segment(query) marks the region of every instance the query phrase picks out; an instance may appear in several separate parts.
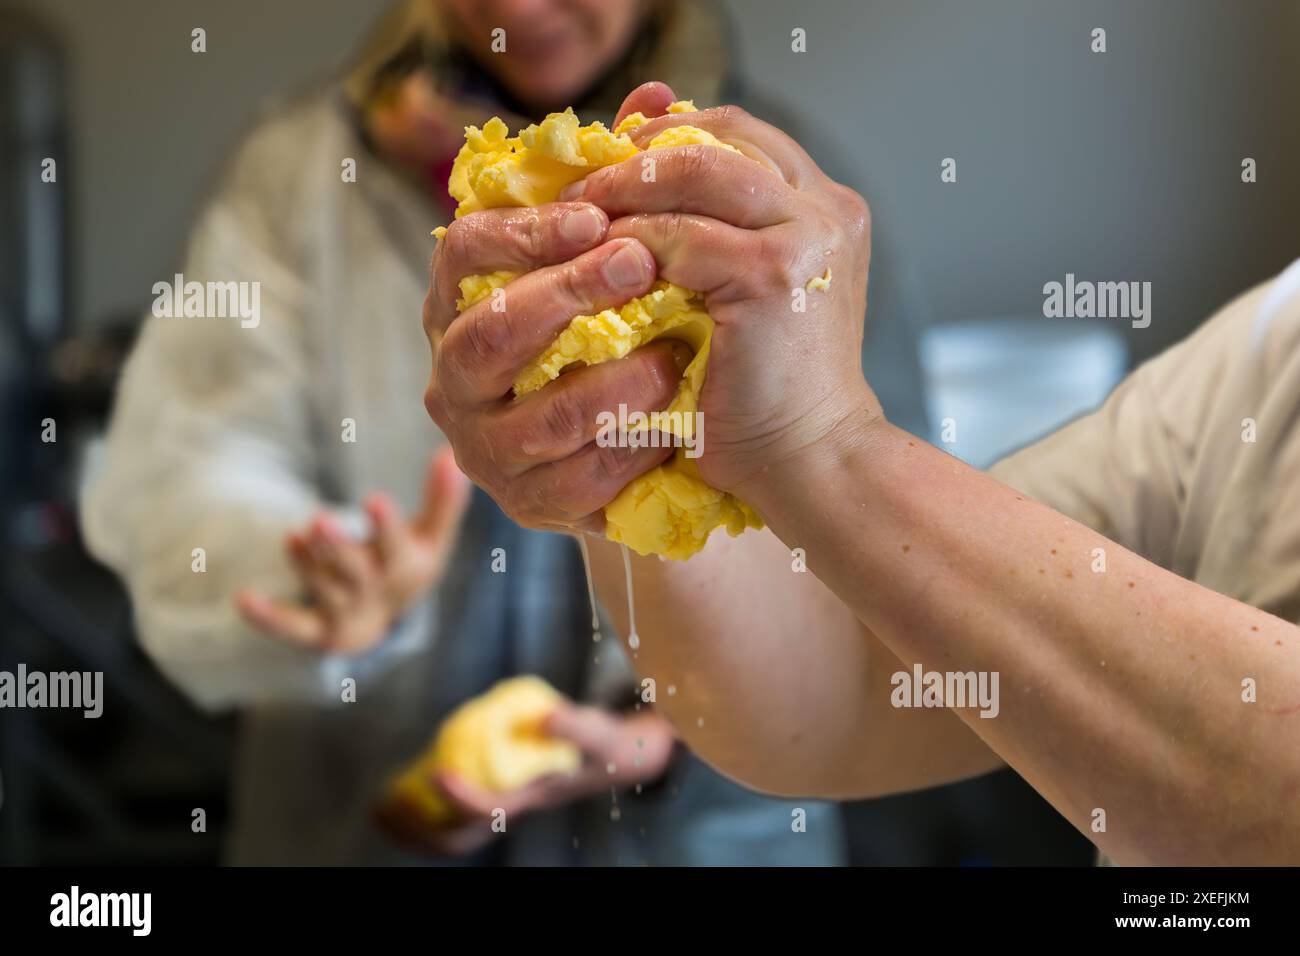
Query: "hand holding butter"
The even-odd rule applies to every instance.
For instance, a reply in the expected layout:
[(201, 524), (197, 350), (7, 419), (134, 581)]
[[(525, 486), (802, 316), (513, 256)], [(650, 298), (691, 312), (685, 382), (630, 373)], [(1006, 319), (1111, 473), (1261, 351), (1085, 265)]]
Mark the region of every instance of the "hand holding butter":
[(517, 817), (593, 795), (608, 794), (609, 788), (651, 783), (663, 774), (673, 751), (675, 736), (666, 720), (650, 712), (623, 715), (593, 707), (574, 705), (539, 677), (527, 675), (502, 680), (485, 693), (464, 703), (440, 726), (427, 749), (394, 778), (375, 812), (380, 825), (400, 843), (439, 855), (464, 855), (499, 835)]
[[(424, 319), (436, 356), (425, 405), (455, 446), (461, 467), (523, 525), (553, 529), (602, 531), (642, 553), (689, 558), (718, 525), (735, 534), (762, 523), (745, 503), (745, 485), (762, 479), (765, 465), (798, 456), (864, 404), (875, 403), (858, 371), (869, 247), (867, 207), (856, 194), (829, 181), (796, 143), (774, 128), (732, 107), (695, 112), (659, 84), (648, 84), (629, 97), (614, 132), (565, 112), (510, 138), (499, 120), (469, 131), (450, 186), (461, 207), (435, 253)], [(621, 406), (637, 411), (678, 413), (660, 427), (687, 440), (700, 417), (709, 425), (699, 459), (667, 447), (613, 447), (597, 442), (601, 419)]]

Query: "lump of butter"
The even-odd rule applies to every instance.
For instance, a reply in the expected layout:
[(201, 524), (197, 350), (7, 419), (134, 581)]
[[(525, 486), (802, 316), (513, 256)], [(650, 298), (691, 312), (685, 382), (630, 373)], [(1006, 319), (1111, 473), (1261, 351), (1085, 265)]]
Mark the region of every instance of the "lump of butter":
[[(640, 112), (627, 116), (612, 133), (598, 122), (582, 127), (572, 109), (550, 115), (511, 139), (503, 122), (495, 117), (481, 129), (470, 126), (451, 173), (449, 192), (458, 202), (457, 217), (483, 209), (505, 206), (532, 206), (555, 201), (563, 188), (600, 167), (624, 161), (640, 152), (626, 132), (648, 122)], [(569, 366), (595, 364), (624, 357), (634, 349), (662, 337), (679, 339), (695, 351), (660, 430), (691, 439), (708, 360), (713, 325), (699, 293), (659, 280), (648, 294), (594, 315), (578, 315), (547, 349), (521, 371), (513, 386), (517, 397), (543, 388)], [(642, 553), (684, 560), (699, 551), (714, 528), (725, 527), (732, 536), (763, 525), (755, 511), (735, 497), (710, 486), (701, 479), (695, 461), (679, 446), (670, 460), (634, 480), (605, 508), (607, 537)], [(704, 130), (686, 124), (667, 129), (650, 140), (646, 149), (701, 144), (736, 151)], [(461, 280), (459, 308), (466, 309), (517, 277), (513, 272), (498, 272)], [(694, 112), (694, 104), (684, 100), (669, 107), (669, 113)]]
[(538, 676), (522, 676), (500, 681), (484, 694), (463, 704), (445, 720), (427, 751), (393, 780), (389, 796), (417, 809), (432, 825), (450, 821), (455, 814), (428, 779), (439, 770), (451, 770), (479, 787), (496, 792), (512, 791), (548, 774), (576, 772), (581, 763), (581, 753), (573, 743), (544, 735), (542, 725), (547, 716), (563, 703), (565, 698)]

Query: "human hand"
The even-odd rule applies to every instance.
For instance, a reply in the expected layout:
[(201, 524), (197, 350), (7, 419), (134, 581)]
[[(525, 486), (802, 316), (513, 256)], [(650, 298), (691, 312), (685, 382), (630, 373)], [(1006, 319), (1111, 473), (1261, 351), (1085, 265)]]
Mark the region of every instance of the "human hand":
[(497, 833), (492, 824), (504, 815), (505, 823), (529, 813), (557, 807), (616, 788), (654, 782), (664, 773), (672, 756), (675, 736), (667, 720), (648, 712), (624, 717), (595, 707), (566, 705), (551, 715), (543, 726), (549, 735), (574, 742), (583, 753), (583, 764), (575, 773), (544, 776), (523, 787), (504, 793), (487, 790), (450, 771), (431, 773), (429, 782), (454, 811), (453, 822), (432, 825), (417, 807), (397, 797), (387, 796), (375, 809), (375, 820), (398, 843), (438, 856), (465, 856), (490, 842)]
[[(616, 361), (572, 370), (542, 389), (515, 401), (511, 389), (517, 373), (549, 345), (577, 314), (591, 314), (647, 293), (655, 278), (654, 259), (640, 242), (628, 237), (605, 243), (608, 220), (598, 208), (583, 203), (556, 203), (528, 209), (488, 209), (455, 220), (439, 243), (430, 264), (431, 281), (422, 319), (433, 350), (432, 374), (424, 400), (429, 413), (455, 449), (460, 468), (491, 495), (511, 518), (524, 526), (552, 530), (604, 531), (601, 509), (633, 479), (666, 459), (673, 449), (605, 447), (596, 444), (599, 412), (625, 402), (630, 410), (653, 412), (668, 407), (692, 351), (680, 342), (655, 342)], [(500, 270), (526, 272), (507, 284), (503, 312), (487, 299), (457, 315), (460, 279)]]
[[(645, 84), (626, 100), (619, 118), (635, 110), (656, 118), (629, 133), (641, 148), (669, 127), (687, 125), (702, 128), (745, 154), (699, 145), (659, 149), (595, 171), (560, 194), (564, 200), (592, 202), (610, 217), (609, 239), (635, 239), (653, 254), (660, 278), (702, 293), (716, 327), (699, 408), (707, 424), (708, 441), (698, 465), (706, 482), (748, 500), (747, 486), (809, 453), (839, 432), (882, 417), (878, 401), (862, 377), (860, 361), (870, 249), (870, 218), (867, 204), (855, 191), (831, 181), (789, 135), (733, 106), (664, 116), (673, 92), (662, 84)], [(815, 292), (807, 284), (832, 269), (830, 288)], [(643, 155), (654, 156), (653, 181), (644, 180)]]
[(380, 642), (403, 612), (440, 579), (458, 531), (460, 521), (469, 500), (469, 484), (457, 469), (450, 449), (444, 448), (431, 459), (420, 510), (408, 521), (402, 517), (393, 501), (383, 493), (371, 496), (364, 504), (374, 530), (365, 542), (352, 538), (328, 512), (318, 513), (303, 530), (286, 536), (285, 549), (311, 603), (276, 601), (249, 588), (236, 595), (237, 608), (248, 623), (269, 636), (321, 651), (360, 655)]

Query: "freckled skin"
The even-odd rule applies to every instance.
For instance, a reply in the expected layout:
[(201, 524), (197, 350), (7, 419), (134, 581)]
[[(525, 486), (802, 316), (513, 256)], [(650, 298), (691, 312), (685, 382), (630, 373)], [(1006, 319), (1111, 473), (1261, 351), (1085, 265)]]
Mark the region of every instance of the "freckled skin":
[[(861, 376), (860, 349), (867, 255), (858, 254), (853, 292), (796, 329), (817, 334), (777, 363), (769, 362), (774, 324), (754, 320), (754, 306), (733, 309), (710, 374), (718, 411), (765, 413), (790, 400), (790, 381), (820, 383), (814, 397), (834, 413), (782, 418), (772, 434), (738, 434), (727, 468), (712, 464), (713, 483), (753, 503), (771, 529), (732, 539), (717, 535), (689, 564), (634, 560), (642, 642), (638, 668), (680, 689), (668, 707), (685, 742), (730, 777), (774, 793), (850, 798), (932, 786), (996, 768), (1004, 760), (1117, 863), (1288, 863), (1300, 858), (1300, 818), (1292, 812), (1300, 767), (1294, 732), (1300, 723), (1240, 702), (1239, 675), (1259, 674), (1273, 704), (1300, 707), (1300, 660), (1261, 652), (1258, 642), (1223, 639), (1253, 624), (1277, 640), (1295, 626), (1186, 581), (888, 424)], [(924, 660), (951, 660), (953, 669), (998, 672), (1007, 704), (993, 720), (972, 710), (925, 710), (891, 707), (889, 675)], [(1009, 566), (1030, 572), (1049, 538), (1073, 556), (1104, 545), (1111, 572), (1021, 588), (1001, 572)], [(592, 551), (599, 593), (616, 617), (626, 598), (618, 549), (598, 541)], [(737, 271), (717, 288), (744, 291), (742, 279), (758, 273), (752, 260), (733, 257), (714, 263)], [(853, 197), (833, 192), (820, 229), (844, 233), (836, 209)], [(790, 549), (804, 548), (812, 574), (790, 574)], [(1111, 826), (1094, 834), (1090, 811), (1106, 806)], [(1132, 626), (1140, 607), (1154, 610), (1141, 629)], [(867, 220), (858, 216), (852, 238), (863, 239)], [(780, 317), (788, 310), (788, 285), (780, 290)], [(1189, 651), (1207, 662), (1205, 667), (1187, 668)], [(917, 553), (897, 562), (903, 540)], [(692, 586), (706, 578), (713, 586), (698, 595)], [(1141, 580), (1143, 595), (1124, 586)]]
[[(870, 433), (796, 468), (773, 467), (751, 497), (779, 539), (807, 548), (813, 570), (901, 660), (952, 659), (956, 668), (999, 672), (1003, 689), (1034, 689), (993, 721), (957, 710), (958, 716), (1119, 863), (1191, 864), (1285, 862), (1300, 858), (1300, 822), (1289, 812), (1300, 770), (1293, 734), (1268, 732), (1259, 721), (1294, 721), (1300, 713), (1300, 663), (1261, 658), (1255, 643), (1223, 639), (1252, 626), (1278, 641), (1295, 626), (1171, 574), (1077, 523), (1069, 521), (1054, 558), (1105, 547), (1110, 573), (1082, 575), (1062, 566), (1069, 585), (1014, 590), (1004, 570), (1024, 566), (1044, 540), (1058, 540), (1064, 518), (1031, 500), (1014, 502), (1004, 486), (929, 446), (910, 446), (891, 425), (870, 424)], [(1241, 706), (1237, 674), (1267, 673), (1273, 709)], [(1093, 835), (1085, 808), (1112, 807), (1110, 832)], [(901, 537), (915, 552), (907, 563), (892, 560)], [(814, 503), (790, 489), (815, 485), (820, 491)], [(1151, 607), (1139, 630), (1131, 625)]]

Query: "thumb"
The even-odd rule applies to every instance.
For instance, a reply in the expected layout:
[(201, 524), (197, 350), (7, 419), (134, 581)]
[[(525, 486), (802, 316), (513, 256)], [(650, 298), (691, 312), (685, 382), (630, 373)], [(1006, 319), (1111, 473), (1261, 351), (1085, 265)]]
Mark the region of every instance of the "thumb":
[(427, 471), (423, 495), (419, 508), (411, 521), (414, 533), (441, 547), (449, 547), (470, 498), (470, 483), (457, 467), (451, 446), (445, 446), (432, 456)]
[(636, 112), (641, 112), (648, 118), (654, 118), (662, 115), (667, 111), (667, 107), (676, 100), (676, 96), (667, 84), (655, 81), (642, 84), (632, 91), (625, 99), (619, 110), (615, 121), (614, 128), (627, 116)]

